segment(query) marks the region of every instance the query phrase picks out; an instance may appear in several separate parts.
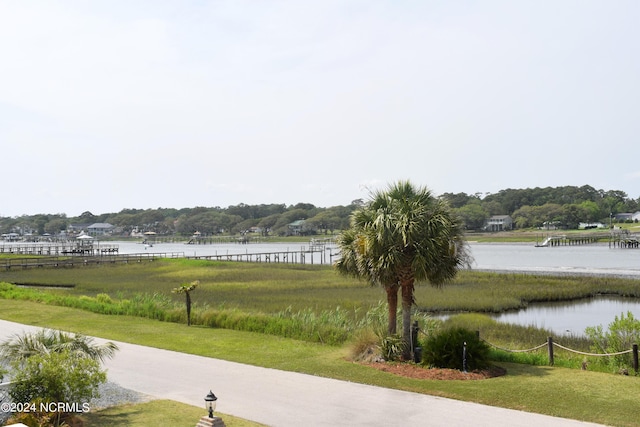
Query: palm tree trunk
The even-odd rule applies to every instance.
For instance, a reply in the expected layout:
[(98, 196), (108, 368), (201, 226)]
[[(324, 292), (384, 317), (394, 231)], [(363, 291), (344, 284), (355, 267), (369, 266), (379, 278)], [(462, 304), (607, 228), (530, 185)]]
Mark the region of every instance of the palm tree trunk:
[(404, 360), (411, 360), (411, 354), (412, 350), (411, 346), (412, 342), (411, 329), (411, 311), (412, 307), (415, 302), (414, 294), (415, 284), (414, 278), (412, 272), (408, 272), (402, 275), (400, 280), (402, 292), (402, 323), (403, 331), (402, 335), (404, 343), (404, 347), (403, 356)]
[(388, 333), (390, 336), (397, 334), (397, 313), (398, 295), (399, 285), (395, 283), (394, 285), (385, 287), (387, 295), (388, 309)]

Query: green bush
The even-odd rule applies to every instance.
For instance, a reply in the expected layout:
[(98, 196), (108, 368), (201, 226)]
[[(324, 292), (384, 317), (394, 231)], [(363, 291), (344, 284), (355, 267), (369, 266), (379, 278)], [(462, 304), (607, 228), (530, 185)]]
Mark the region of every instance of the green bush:
[(111, 304), (114, 302), (113, 301), (109, 295), (105, 293), (100, 293), (96, 295), (96, 299), (99, 303), (106, 304)]
[(621, 313), (620, 317), (615, 316), (614, 321), (608, 325), (608, 330), (603, 330), (602, 326), (588, 327), (585, 331), (588, 337), (593, 343), (593, 351), (597, 353), (615, 353), (628, 352), (606, 358), (602, 358), (605, 365), (609, 365), (615, 370), (629, 368), (632, 366), (632, 355), (630, 351), (633, 345), (640, 341), (640, 319), (634, 318), (633, 313), (629, 311), (626, 313)]
[(466, 342), (466, 369), (471, 371), (473, 370), (486, 368), (489, 364), (489, 357), (490, 349), (488, 345), (479, 339), (476, 333), (463, 328), (454, 328), (452, 329), (445, 329), (427, 339), (423, 345), (423, 364), (429, 365), (434, 367), (464, 370), (465, 348)]

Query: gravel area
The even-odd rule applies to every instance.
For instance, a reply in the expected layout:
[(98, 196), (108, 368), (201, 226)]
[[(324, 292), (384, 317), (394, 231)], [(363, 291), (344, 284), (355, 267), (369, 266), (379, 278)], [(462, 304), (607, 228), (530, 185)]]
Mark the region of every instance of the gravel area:
[(119, 405), (133, 403), (141, 403), (156, 399), (155, 397), (124, 388), (113, 382), (107, 382), (99, 386), (100, 398), (92, 399), (89, 403), (92, 411)]

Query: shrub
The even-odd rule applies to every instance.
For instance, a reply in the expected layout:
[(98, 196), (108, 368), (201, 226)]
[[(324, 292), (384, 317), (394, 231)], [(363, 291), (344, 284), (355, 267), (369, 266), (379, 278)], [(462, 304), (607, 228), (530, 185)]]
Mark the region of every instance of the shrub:
[[(14, 402), (62, 402), (75, 403), (79, 405), (86, 404), (93, 398), (98, 397), (98, 386), (106, 381), (106, 371), (102, 370), (99, 361), (87, 357), (83, 357), (77, 353), (67, 350), (60, 352), (43, 353), (33, 355), (23, 362), (17, 360), (12, 363), (15, 374), (14, 381), (10, 386), (9, 394)], [(65, 420), (73, 415), (70, 411), (75, 408), (66, 408), (54, 414), (40, 413), (39, 406), (35, 405), (35, 412), (46, 419), (53, 415), (52, 423), (45, 424), (56, 426), (63, 424)]]
[(386, 336), (381, 338), (381, 349), (383, 358), (388, 361), (392, 361), (399, 360), (404, 351), (406, 347), (406, 342), (401, 336), (397, 335), (392, 335), (390, 336)]
[(451, 329), (445, 329), (438, 333), (428, 338), (423, 345), (423, 363), (429, 365), (440, 368), (446, 368), (464, 370), (464, 351), (466, 342), (466, 369), (470, 370), (483, 369), (489, 365), (489, 357), (490, 349), (488, 345), (479, 339), (476, 333), (463, 328), (455, 328)]
[[(615, 316), (614, 321), (608, 325), (608, 330), (604, 331), (602, 326), (590, 327), (586, 328), (585, 332), (589, 339), (594, 342), (593, 351), (601, 353), (617, 353), (624, 352), (631, 349), (634, 344), (640, 342), (640, 319), (635, 319), (632, 313), (629, 311), (625, 314), (621, 313), (620, 317)], [(618, 354), (608, 358), (604, 358), (604, 363), (610, 365), (613, 369), (627, 368), (632, 365), (632, 356), (630, 352), (623, 354)]]
[(96, 295), (96, 301), (102, 304), (112, 304), (113, 302), (111, 298), (108, 294), (104, 293), (100, 293)]
[(355, 332), (349, 347), (349, 351), (351, 360), (358, 361), (370, 361), (379, 359), (380, 349), (380, 340), (372, 328), (366, 328)]

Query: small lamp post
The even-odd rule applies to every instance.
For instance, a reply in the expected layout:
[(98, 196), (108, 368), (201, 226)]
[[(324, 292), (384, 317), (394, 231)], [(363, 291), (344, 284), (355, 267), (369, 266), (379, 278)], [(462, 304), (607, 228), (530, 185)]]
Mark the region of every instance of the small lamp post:
[(213, 413), (215, 409), (216, 405), (217, 398), (214, 393), (210, 390), (208, 394), (204, 397), (205, 403), (205, 407), (208, 411), (208, 414), (209, 418), (213, 418)]
[(463, 344), (463, 372), (466, 373), (467, 373), (468, 366), (467, 363), (467, 345), (466, 340)]

